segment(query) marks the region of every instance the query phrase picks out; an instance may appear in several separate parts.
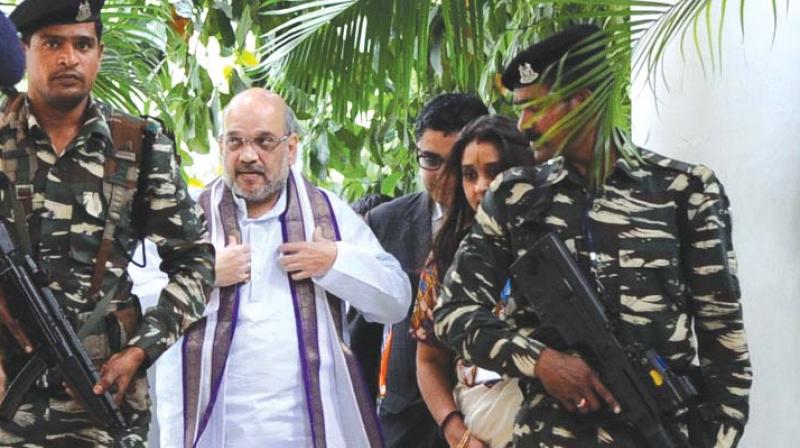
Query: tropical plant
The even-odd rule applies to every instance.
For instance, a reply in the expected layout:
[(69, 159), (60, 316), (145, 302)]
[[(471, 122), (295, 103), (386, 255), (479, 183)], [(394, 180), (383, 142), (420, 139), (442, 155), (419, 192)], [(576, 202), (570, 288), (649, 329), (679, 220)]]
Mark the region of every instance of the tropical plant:
[[(106, 54), (95, 95), (131, 111), (156, 115), (174, 130), (186, 163), (214, 148), (213, 137), (220, 132), (220, 112), (235, 92), (252, 85), (268, 86), (286, 97), (306, 126), (303, 139), (305, 171), (317, 182), (335, 189), (352, 199), (370, 191), (395, 195), (415, 189), (413, 121), (422, 104), (438, 92), (477, 91), (496, 112), (514, 116), (506, 91), (499, 85), (498, 74), (511, 58), (535, 40), (577, 23), (594, 23), (605, 31), (584, 45), (600, 49), (597, 67), (573, 83), (557, 86), (543, 102), (557, 101), (588, 85), (598, 85), (591, 98), (542, 139), (560, 130), (591, 122), (598, 124), (595, 178), (602, 178), (612, 147), (620, 148), (625, 157), (636, 157), (630, 146), (630, 85), (632, 71), (657, 75), (664, 52), (673, 41), (687, 56), (693, 49), (712, 73), (720, 64), (722, 23), (737, 5), (743, 30), (745, 1), (709, 0), (259, 0), (108, 0), (104, 11)], [(771, 0), (776, 18), (780, 5)]]
[[(398, 137), (404, 150), (412, 149), (409, 127), (415, 109), (431, 95), (445, 91), (477, 91), (500, 113), (509, 113), (505, 90), (497, 83), (497, 73), (522, 48), (544, 36), (579, 23), (594, 23), (604, 31), (584, 44), (582, 51), (599, 50), (593, 60), (598, 66), (570, 84), (556, 86), (541, 103), (560, 101), (587, 86), (595, 86), (592, 97), (541, 138), (545, 141), (565, 129), (572, 129), (571, 138), (588, 123), (598, 123), (594, 179), (602, 179), (611, 162), (611, 148), (617, 148), (627, 158), (637, 157), (630, 138), (631, 106), (629, 93), (632, 72), (643, 71), (657, 75), (664, 52), (676, 40), (684, 53), (687, 39), (692, 41), (699, 57), (715, 70), (721, 59), (722, 24), (730, 7), (726, 0), (572, 0), (486, 0), (462, 1), (398, 0), (325, 0), (310, 2), (264, 2), (269, 17), (283, 17), (284, 21), (262, 34), (261, 61), (256, 70), (278, 90), (299, 91), (327, 113), (324, 118), (338, 124), (350, 122), (361, 114), (369, 114), (371, 139), (362, 145), (336, 145), (354, 161), (366, 146), (371, 162), (382, 166), (376, 179), (385, 194), (395, 186), (394, 180), (380, 175), (397, 175), (396, 165), (386, 165), (385, 147), (394, 154)], [(312, 166), (339, 169), (337, 163), (319, 163), (315, 158), (331, 161), (330, 154), (313, 150), (308, 153)], [(744, 31), (744, 0), (739, 0), (739, 16)], [(405, 164), (405, 176), (413, 176), (413, 167)], [(328, 134), (327, 143), (337, 140), (335, 135)], [(777, 1), (772, 0), (773, 12), (777, 15)], [(701, 42), (701, 30), (705, 31), (706, 40)], [(326, 172), (312, 170), (321, 177)]]

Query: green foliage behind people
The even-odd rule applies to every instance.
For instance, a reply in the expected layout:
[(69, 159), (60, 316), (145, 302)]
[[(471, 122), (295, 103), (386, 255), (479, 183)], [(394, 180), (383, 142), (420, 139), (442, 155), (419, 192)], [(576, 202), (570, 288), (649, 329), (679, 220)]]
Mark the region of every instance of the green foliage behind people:
[[(94, 94), (125, 110), (158, 116), (175, 132), (185, 166), (214, 147), (223, 108), (235, 93), (254, 84), (271, 88), (287, 98), (305, 126), (303, 166), (313, 181), (336, 190), (351, 200), (369, 192), (395, 195), (416, 190), (412, 123), (422, 104), (436, 94), (457, 91), (478, 93), (498, 113), (514, 116), (509, 94), (499, 86), (498, 75), (504, 65), (528, 43), (577, 23), (592, 23), (604, 28), (602, 67), (580, 82), (602, 84), (582, 112), (568, 118), (582, 121), (601, 120), (597, 174), (602, 177), (605, 149), (613, 144), (625, 148), (630, 136), (630, 90), (631, 71), (646, 70), (656, 79), (661, 57), (668, 43), (679, 44), (688, 58), (695, 52), (710, 74), (720, 70), (721, 21), (738, 14), (743, 24), (744, 1), (700, 0), (347, 0), (290, 1), (266, 0), (108, 0), (104, 15), (107, 31), (105, 60)], [(554, 100), (582, 87), (575, 83), (552, 91)], [(208, 177), (209, 168), (186, 168), (193, 176)], [(775, 16), (783, 6), (772, 0)], [(711, 10), (720, 6), (725, 13), (716, 16)]]

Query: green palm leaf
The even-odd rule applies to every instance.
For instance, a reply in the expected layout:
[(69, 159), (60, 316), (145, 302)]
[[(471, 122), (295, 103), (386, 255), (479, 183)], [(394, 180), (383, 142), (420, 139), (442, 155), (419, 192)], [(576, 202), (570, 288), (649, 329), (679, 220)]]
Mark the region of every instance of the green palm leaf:
[[(108, 0), (104, 13), (106, 53), (94, 95), (133, 113), (149, 113), (160, 117), (175, 131), (185, 155), (208, 152), (210, 136), (219, 127), (218, 114), (234, 92), (253, 84), (268, 86), (282, 93), (297, 110), (308, 131), (304, 141), (308, 171), (317, 181), (329, 186), (340, 186), (350, 199), (364, 192), (402, 193), (414, 188), (413, 120), (422, 104), (435, 94), (452, 91), (476, 91), (499, 113), (513, 115), (506, 91), (498, 86), (497, 75), (513, 56), (533, 42), (576, 23), (593, 23), (605, 29), (598, 39), (585, 45), (601, 47), (598, 67), (572, 83), (557, 86), (545, 102), (563, 99), (589, 85), (599, 86), (588, 101), (542, 138), (550, 138), (558, 131), (597, 122), (599, 134), (594, 177), (601, 180), (610, 159), (608, 152), (615, 147), (628, 159), (637, 157), (630, 142), (630, 87), (632, 75), (646, 74), (652, 89), (662, 83), (663, 58), (670, 45), (677, 45), (684, 57), (698, 57), (709, 75), (722, 70), (722, 24), (736, 5), (743, 34), (745, 1), (692, 0), (229, 0)], [(240, 56), (230, 71), (229, 93), (220, 93), (196, 57), (215, 41), (223, 56), (257, 53), (258, 63), (252, 68)], [(173, 30), (176, 10), (189, 21), (186, 35)], [(775, 21), (779, 12), (778, 0), (770, 0)]]
[[(528, 44), (550, 33), (578, 23), (594, 23), (606, 29), (600, 40), (586, 45), (602, 46), (599, 67), (575, 82), (553, 90), (550, 101), (566, 98), (588, 85), (600, 86), (585, 105), (542, 138), (547, 140), (560, 131), (596, 122), (600, 133), (595, 178), (604, 177), (609, 148), (617, 147), (625, 157), (633, 159), (637, 156), (630, 142), (630, 107), (629, 90), (632, 73), (647, 73), (654, 88), (665, 52), (671, 43), (679, 43), (683, 53), (690, 38), (698, 56), (711, 74), (721, 67), (721, 24), (726, 18), (727, 0), (697, 0), (658, 1), (638, 0), (460, 1), (456, 0), (422, 1), (323, 0), (299, 4), (295, 2), (266, 2), (267, 14), (282, 21), (262, 35), (260, 74), (263, 80), (273, 86), (293, 85), (295, 94), (306, 94), (318, 108), (329, 110), (325, 117), (340, 122), (370, 111), (374, 122), (386, 122), (405, 115), (408, 122), (412, 110), (433, 93), (462, 90), (480, 91), (501, 113), (510, 110), (500, 100), (504, 94), (496, 89), (495, 75), (510, 58)], [(713, 18), (712, 9), (719, 5), (723, 12), (717, 20)], [(739, 0), (741, 18), (744, 2)], [(400, 131), (409, 129), (400, 122)]]

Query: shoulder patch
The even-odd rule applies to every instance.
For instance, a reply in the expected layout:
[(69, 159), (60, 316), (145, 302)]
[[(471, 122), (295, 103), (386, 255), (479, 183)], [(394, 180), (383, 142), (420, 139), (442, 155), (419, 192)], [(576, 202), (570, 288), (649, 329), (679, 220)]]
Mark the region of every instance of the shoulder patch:
[(702, 183), (706, 183), (715, 176), (714, 172), (709, 167), (702, 165), (696, 165), (663, 156), (663, 155), (645, 149), (641, 149), (641, 154), (644, 161), (652, 166), (654, 165), (658, 167), (688, 175), (691, 178), (698, 178)]
[(692, 174), (700, 178), (705, 183), (714, 176), (713, 172), (710, 168), (703, 165), (695, 165), (692, 170)]
[(687, 174), (691, 174), (692, 170), (694, 166), (688, 163), (667, 157), (646, 149), (640, 149), (640, 153), (642, 158), (646, 164), (663, 168)]

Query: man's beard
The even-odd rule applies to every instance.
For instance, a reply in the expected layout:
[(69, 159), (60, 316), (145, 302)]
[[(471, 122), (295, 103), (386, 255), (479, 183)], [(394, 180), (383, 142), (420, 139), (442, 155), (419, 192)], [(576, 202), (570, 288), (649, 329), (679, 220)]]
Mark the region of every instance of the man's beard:
[(261, 172), (265, 179), (265, 183), (261, 186), (251, 191), (245, 191), (238, 186), (235, 181), (235, 172), (233, 178), (226, 170), (223, 175), (224, 181), (235, 195), (243, 199), (249, 204), (259, 204), (270, 201), (276, 195), (283, 191), (290, 172), (290, 168), (288, 160), (288, 153), (285, 153), (281, 162), (280, 169), (275, 179), (270, 180), (266, 176), (265, 170), (262, 166), (250, 165), (249, 170)]

